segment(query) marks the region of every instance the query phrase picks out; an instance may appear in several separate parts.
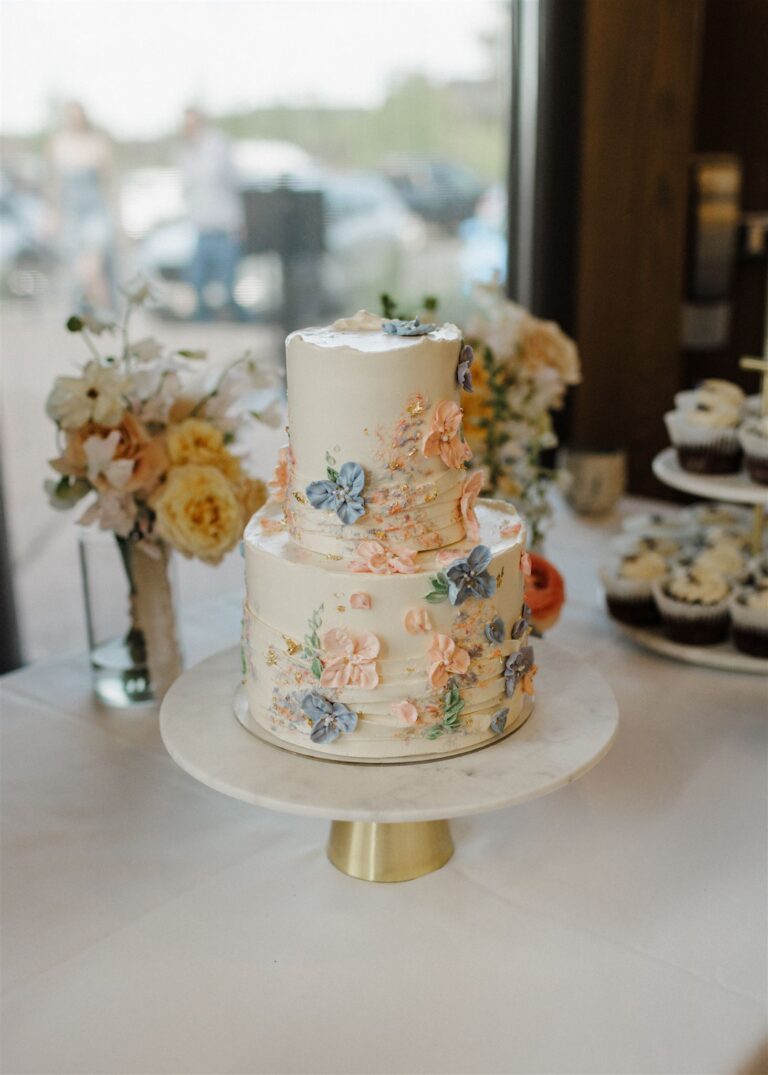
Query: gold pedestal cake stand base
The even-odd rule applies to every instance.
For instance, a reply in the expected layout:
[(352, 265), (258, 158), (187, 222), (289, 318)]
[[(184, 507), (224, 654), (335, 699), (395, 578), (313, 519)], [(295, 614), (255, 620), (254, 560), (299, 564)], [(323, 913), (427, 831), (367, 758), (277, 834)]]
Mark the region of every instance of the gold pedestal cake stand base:
[(411, 880), (439, 869), (447, 863), (453, 855), (454, 847), (448, 822), (444, 820), (432, 821), (389, 823), (384, 822), (332, 821), (327, 853), (330, 862), (339, 870), (361, 880), (390, 883)]

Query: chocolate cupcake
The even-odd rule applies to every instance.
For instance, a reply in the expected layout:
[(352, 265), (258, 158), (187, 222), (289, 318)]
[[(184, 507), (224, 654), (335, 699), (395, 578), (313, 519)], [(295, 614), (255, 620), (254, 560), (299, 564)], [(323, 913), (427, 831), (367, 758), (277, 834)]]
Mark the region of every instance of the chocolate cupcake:
[(749, 562), (749, 542), (744, 532), (727, 530), (720, 528), (711, 528), (704, 536), (700, 545), (695, 548), (692, 558), (692, 563), (707, 571), (723, 575), (729, 581), (739, 580), (746, 574)]
[(730, 603), (733, 642), (740, 651), (755, 657), (768, 658), (768, 577), (764, 576), (750, 584), (739, 588), (734, 594)]
[(610, 615), (621, 622), (636, 626), (658, 625), (660, 617), (652, 591), (653, 582), (666, 576), (668, 570), (667, 561), (659, 553), (646, 549), (638, 549), (617, 558), (603, 567), (599, 573), (605, 590), (606, 601)]
[(738, 434), (740, 443), (744, 453), (746, 470), (753, 481), (763, 485), (768, 485), (768, 414), (759, 418), (750, 419), (741, 426)]
[(737, 432), (742, 416), (744, 396), (738, 386), (713, 379), (705, 382), (692, 392), (678, 393), (675, 399), (676, 409), (665, 414), (665, 421), (670, 438), (676, 449), (679, 463), (682, 468), (693, 473), (718, 474), (735, 473), (740, 469), (742, 453)]
[(671, 575), (652, 584), (652, 591), (667, 634), (672, 640), (692, 645), (712, 645), (723, 641), (727, 638), (729, 625), (729, 602), (732, 590), (727, 580), (720, 574), (693, 565), (687, 568), (679, 568)]

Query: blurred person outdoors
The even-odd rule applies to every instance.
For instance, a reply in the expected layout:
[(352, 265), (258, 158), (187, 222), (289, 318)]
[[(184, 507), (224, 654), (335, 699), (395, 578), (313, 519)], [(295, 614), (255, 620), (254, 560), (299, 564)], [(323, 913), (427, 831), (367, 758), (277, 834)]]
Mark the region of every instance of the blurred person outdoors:
[(195, 252), (189, 268), (189, 279), (195, 290), (197, 299), (196, 317), (201, 320), (209, 320), (213, 313), (208, 301), (210, 284), (218, 284), (223, 288), (227, 313), (239, 320), (243, 313), (235, 298), (235, 280), (244, 229), (244, 211), (229, 139), (210, 124), (199, 109), (191, 107), (185, 110), (183, 127), (184, 141), (181, 156), (181, 168), (188, 215), (197, 233)]
[(113, 219), (114, 181), (114, 161), (112, 143), (104, 133), (94, 128), (81, 104), (73, 101), (64, 107), (60, 129), (52, 136), (48, 148), (50, 170), (51, 230), (60, 255), (72, 273), (74, 289), (73, 304), (79, 312), (110, 311), (114, 309), (114, 243), (115, 231)]

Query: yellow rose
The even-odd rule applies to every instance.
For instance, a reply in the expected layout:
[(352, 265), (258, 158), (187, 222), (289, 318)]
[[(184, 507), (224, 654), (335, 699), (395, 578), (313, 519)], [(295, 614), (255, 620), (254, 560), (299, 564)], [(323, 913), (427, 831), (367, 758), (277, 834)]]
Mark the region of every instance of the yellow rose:
[(237, 487), (236, 491), (242, 507), (246, 523), (256, 511), (263, 506), (267, 498), (267, 489), (264, 482), (259, 479), (244, 478)]
[(578, 352), (575, 343), (561, 331), (556, 322), (544, 321), (528, 316), (524, 321), (520, 335), (521, 361), (523, 366), (533, 372), (542, 367), (553, 368), (567, 385), (579, 384), (581, 378)]
[(167, 450), (172, 464), (181, 466), (186, 465), (212, 466), (217, 468), (232, 482), (240, 481), (241, 469), (239, 461), (227, 451), (221, 431), (207, 421), (196, 418), (188, 418), (177, 425), (173, 425), (167, 430), (166, 441)]
[(158, 534), (185, 556), (198, 558), (212, 564), (218, 563), (225, 554), (234, 547), (242, 535), (244, 527), (243, 509), (232, 487), (220, 470), (212, 466), (184, 465), (175, 467), (169, 471), (167, 480), (153, 501)]

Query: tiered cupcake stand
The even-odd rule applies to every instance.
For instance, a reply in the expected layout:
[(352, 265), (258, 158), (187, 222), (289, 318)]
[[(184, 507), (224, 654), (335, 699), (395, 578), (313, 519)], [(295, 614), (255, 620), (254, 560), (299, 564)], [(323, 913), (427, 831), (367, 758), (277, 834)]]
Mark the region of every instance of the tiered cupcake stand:
[(619, 724), (616, 700), (602, 677), (573, 654), (548, 642), (536, 641), (537, 695), (532, 715), (519, 729), (481, 749), (454, 756), (395, 764), (357, 764), (302, 755), (247, 731), (236, 718), (240, 661), (237, 649), (224, 650), (185, 672), (165, 695), (160, 714), (160, 729), (166, 749), (181, 768), (202, 783), (230, 797), (276, 811), (328, 819), (332, 822), (327, 850), (330, 861), (345, 874), (369, 881), (405, 881), (441, 868), (454, 853), (448, 819), (494, 811), (553, 792), (583, 775), (606, 754)]
[[(762, 550), (766, 510), (768, 506), (768, 487), (751, 481), (744, 471), (731, 475), (711, 475), (690, 473), (679, 466), (675, 449), (671, 447), (658, 454), (653, 462), (652, 469), (657, 478), (667, 486), (705, 499), (754, 506), (752, 540), (753, 553), (757, 554)], [(738, 651), (730, 641), (715, 646), (700, 646), (686, 645), (667, 638), (661, 627), (636, 627), (614, 621), (620, 630), (639, 644), (652, 651), (683, 662), (731, 671), (768, 675), (768, 660), (751, 656)]]

